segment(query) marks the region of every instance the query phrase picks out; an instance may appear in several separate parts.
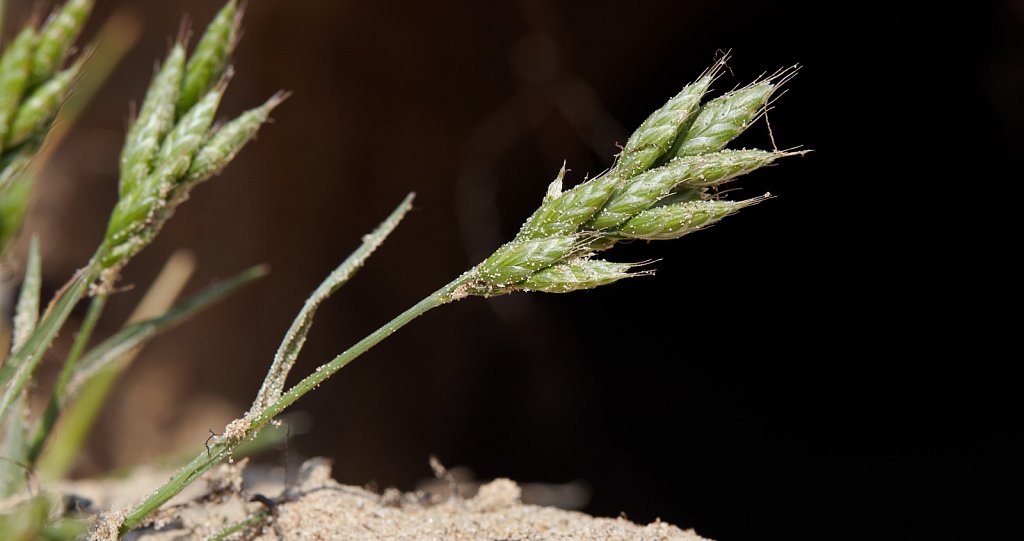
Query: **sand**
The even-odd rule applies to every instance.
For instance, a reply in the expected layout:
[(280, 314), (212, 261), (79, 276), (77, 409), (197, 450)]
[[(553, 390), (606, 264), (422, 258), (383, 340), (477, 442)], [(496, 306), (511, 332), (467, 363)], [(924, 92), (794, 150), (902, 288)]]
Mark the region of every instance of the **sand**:
[[(235, 533), (227, 539), (262, 541), (380, 540), (529, 541), (579, 540), (584, 541), (700, 541), (704, 538), (661, 521), (639, 526), (623, 518), (597, 518), (578, 512), (521, 503), (521, 488), (509, 479), (498, 479), (482, 485), (471, 498), (420, 492), (404, 493), (390, 489), (381, 494), (358, 487), (341, 485), (331, 478), (329, 461), (314, 458), (303, 464), (295, 481), (288, 488), (277, 481), (249, 474), (243, 484), (244, 462), (220, 467), (169, 504), (149, 527), (130, 534), (128, 539), (160, 541), (204, 539), (243, 519), (263, 511), (270, 515), (269, 519)], [(96, 509), (121, 509), (143, 494), (142, 486), (157, 486), (152, 483), (165, 476), (166, 472), (142, 472), (125, 482), (81, 483), (66, 486), (65, 490), (92, 499)]]

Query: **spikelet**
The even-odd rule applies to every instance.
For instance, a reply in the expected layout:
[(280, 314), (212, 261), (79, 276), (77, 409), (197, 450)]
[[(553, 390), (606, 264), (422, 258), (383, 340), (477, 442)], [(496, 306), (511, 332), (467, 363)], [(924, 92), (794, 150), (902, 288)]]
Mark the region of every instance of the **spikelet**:
[(772, 95), (795, 71), (784, 70), (774, 77), (754, 83), (700, 104), (724, 63), (724, 58), (647, 118), (628, 140), (615, 165), (606, 173), (563, 192), (564, 165), (539, 207), (524, 224), (515, 238), (468, 273), (463, 291), (473, 295), (490, 296), (516, 291), (566, 292), (596, 287), (635, 275), (635, 264), (609, 262), (592, 258), (594, 254), (609, 249), (621, 240), (664, 240), (677, 238), (710, 225), (746, 207), (765, 200), (768, 196), (739, 201), (711, 200), (707, 190), (772, 163), (795, 152), (752, 150), (726, 150), (726, 146), (746, 129), (764, 112)]
[(230, 59), (238, 40), (241, 17), (236, 0), (232, 0), (225, 4), (208, 26), (187, 63), (180, 96), (176, 106), (176, 116), (181, 117), (222, 78), (228, 68)]
[(178, 206), (187, 199), (191, 188), (222, 170), (253, 137), (272, 111), (285, 97), (278, 93), (261, 106), (246, 112), (218, 128), (214, 123), (218, 109), (231, 75), (229, 60), (237, 39), (240, 15), (236, 0), (229, 0), (207, 27), (190, 59), (182, 43), (175, 43), (150, 85), (137, 118), (129, 131), (121, 153), (119, 199), (109, 221), (104, 243), (99, 252), (103, 287), (110, 287), (127, 261), (150, 243)]

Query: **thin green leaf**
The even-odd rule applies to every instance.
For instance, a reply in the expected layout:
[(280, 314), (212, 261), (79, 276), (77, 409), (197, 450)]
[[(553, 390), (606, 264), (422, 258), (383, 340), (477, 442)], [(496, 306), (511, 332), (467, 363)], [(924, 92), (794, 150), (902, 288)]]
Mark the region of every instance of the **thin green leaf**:
[(125, 327), (119, 332), (96, 346), (83, 356), (62, 400), (64, 404), (76, 394), (92, 375), (123, 355), (139, 348), (155, 336), (170, 329), (242, 287), (266, 275), (268, 271), (265, 266), (261, 265), (246, 270), (233, 277), (213, 285), (183, 301), (160, 316), (142, 321)]
[(293, 366), (304, 344), (318, 307), (352, 277), (398, 225), (412, 206), (412, 202), (415, 194), (410, 193), (372, 233), (363, 237), (362, 245), (351, 254), (317, 287), (294, 320), (279, 348), (262, 386), (250, 410), (251, 414), (259, 414), (266, 406), (280, 398), (289, 372)]
[(26, 425), (24, 416), (26, 412), (26, 401), (24, 395), (12, 404), (10, 420), (3, 434), (3, 440), (0, 446), (0, 498), (5, 498), (20, 492), (24, 486), (28, 469), (27, 460), (28, 446)]
[(271, 517), (271, 510), (263, 510), (252, 515), (244, 519), (232, 524), (213, 535), (207, 537), (207, 541), (220, 541), (226, 539), (232, 535), (247, 528), (259, 525), (264, 521)]
[(57, 295), (41, 321), (22, 347), (9, 357), (0, 371), (0, 385), (3, 389), (3, 394), (0, 400), (0, 422), (7, 418), (10, 406), (22, 392), (46, 350), (50, 347), (56, 335), (95, 277), (95, 266), (92, 264), (80, 270), (75, 276)]
[(16, 308), (14, 323), (12, 346), (12, 353), (21, 347), (35, 328), (39, 315), (41, 283), (41, 267), (39, 242), (37, 237), (33, 236), (31, 240), (25, 275)]

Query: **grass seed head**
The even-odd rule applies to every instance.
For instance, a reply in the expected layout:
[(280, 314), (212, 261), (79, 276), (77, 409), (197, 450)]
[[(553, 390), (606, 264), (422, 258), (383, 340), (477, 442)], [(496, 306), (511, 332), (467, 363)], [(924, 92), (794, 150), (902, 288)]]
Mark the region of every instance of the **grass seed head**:
[(559, 292), (587, 289), (630, 276), (631, 265), (589, 259), (591, 255), (611, 248), (619, 241), (631, 239), (660, 240), (677, 238), (707, 226), (768, 196), (741, 201), (713, 200), (708, 189), (770, 164), (781, 157), (799, 154), (792, 152), (723, 149), (765, 111), (772, 94), (796, 72), (789, 69), (700, 105), (701, 100), (726, 61), (725, 57), (648, 118), (630, 138), (610, 172), (562, 192), (563, 169), (549, 187), (539, 209), (530, 216), (512, 242), (505, 245), (466, 275), (464, 294), (492, 296), (521, 290)]
[(551, 266), (563, 260), (579, 248), (579, 240), (574, 236), (555, 236), (546, 238), (512, 242), (500, 248), (477, 268), (479, 276), (486, 285), (492, 287), (504, 287), (521, 282), (537, 271)]
[(162, 66), (155, 76), (149, 87), (138, 116), (129, 131), (121, 154), (120, 173), (120, 192), (122, 196), (132, 191), (138, 183), (147, 177), (151, 170), (153, 160), (165, 135), (173, 127), (175, 106), (179, 95), (184, 71), (185, 53), (183, 46), (179, 43), (175, 43)]
[(588, 225), (589, 229), (602, 230), (611, 229), (623, 223), (640, 212), (651, 208), (660, 200), (683, 188), (701, 188), (721, 184), (771, 163), (787, 153), (756, 150), (731, 151), (727, 150), (703, 155), (678, 158), (663, 166), (648, 171), (629, 180), (609, 201)]
[(4, 149), (11, 122), (16, 114), (23, 95), (28, 85), (32, 53), (36, 40), (36, 33), (31, 27), (27, 27), (20, 32), (0, 58), (0, 151)]
[(184, 179), (194, 157), (211, 126), (226, 85), (221, 83), (213, 89), (188, 112), (166, 136), (156, 158), (152, 172), (146, 177), (132, 185), (132, 190), (122, 195), (112, 214), (106, 237), (107, 251), (102, 260), (103, 268), (111, 268), (125, 261), (147, 245), (172, 212), (181, 195), (175, 191), (175, 186)]
[(725, 148), (729, 142), (741, 134), (763, 111), (769, 99), (778, 86), (770, 81), (761, 81), (726, 94), (703, 105), (687, 132), (680, 139), (675, 150), (675, 157), (691, 156), (714, 152)]
[(81, 59), (67, 69), (60, 72), (38, 87), (25, 99), (11, 123), (7, 136), (5, 147), (9, 148), (20, 144), (32, 137), (48, 130), (52, 119), (54, 118), (70, 91), (85, 60)]
[(577, 259), (549, 267), (531, 275), (517, 288), (526, 291), (536, 291), (554, 293), (561, 293), (594, 288), (627, 278), (641, 275), (645, 273), (631, 272), (637, 265), (625, 263), (615, 263), (601, 260), (585, 259)]
[[(165, 223), (198, 183), (219, 172), (256, 133), (274, 108), (286, 97), (278, 93), (261, 106), (250, 110), (218, 129), (212, 127), (216, 112), (228, 82), (229, 72), (175, 123), (173, 119), (173, 96), (177, 95), (175, 90), (168, 90), (164, 84), (158, 85), (158, 80), (165, 79), (162, 83), (180, 81), (185, 59), (171, 51), (176, 67), (173, 75), (167, 75), (167, 67), (159, 72), (147, 97), (158, 96), (160, 107), (142, 108), (147, 112), (159, 111), (170, 116), (170, 125), (159, 147), (148, 160), (139, 162), (137, 172), (145, 174), (136, 180), (126, 183), (122, 177), (121, 196), (111, 216), (100, 258), (101, 267), (105, 270), (103, 280), (107, 286), (116, 278), (119, 270), (133, 256), (150, 243)], [(140, 115), (139, 124), (146, 118), (157, 119), (155, 114)], [(161, 87), (162, 91), (153, 91), (154, 87)], [(152, 139), (138, 138), (147, 143)], [(129, 157), (137, 154), (127, 153)]]
[(183, 178), (213, 123), (220, 102), (226, 88), (226, 80), (211, 90), (184, 115), (166, 137), (159, 152), (152, 177), (156, 179), (157, 184), (166, 182), (171, 183)]
[(651, 114), (629, 138), (613, 170), (624, 178), (629, 178), (645, 171), (665, 156), (681, 133), (692, 123), (699, 109), (700, 102), (724, 64), (724, 57), (694, 82), (686, 87), (663, 106)]
[(223, 75), (228, 65), (238, 39), (241, 16), (236, 0), (231, 0), (225, 4), (208, 26), (199, 41), (186, 66), (182, 89), (176, 108), (176, 116), (181, 117), (207, 93)]
[(622, 225), (617, 234), (626, 238), (650, 240), (666, 240), (678, 238), (708, 226), (741, 209), (764, 200), (769, 196), (740, 201), (715, 200), (707, 201), (696, 201), (680, 203), (653, 208), (640, 213)]
[(68, 0), (64, 5), (50, 16), (44, 26), (40, 31), (38, 44), (33, 55), (31, 70), (31, 85), (38, 85), (45, 81), (58, 71), (63, 64), (72, 45), (80, 33), (93, 6), (93, 0)]
[(220, 172), (237, 154), (245, 145), (255, 137), (260, 127), (269, 120), (271, 112), (287, 98), (287, 93), (277, 93), (260, 106), (246, 111), (230, 122), (216, 130), (201, 147), (191, 164), (184, 182), (190, 186), (197, 184)]
[[(603, 207), (622, 181), (613, 174), (608, 174), (583, 183), (569, 190), (545, 199), (541, 207), (525, 222), (515, 240), (527, 240), (575, 233), (581, 225), (591, 220), (595, 214)], [(556, 181), (561, 185), (561, 175)]]

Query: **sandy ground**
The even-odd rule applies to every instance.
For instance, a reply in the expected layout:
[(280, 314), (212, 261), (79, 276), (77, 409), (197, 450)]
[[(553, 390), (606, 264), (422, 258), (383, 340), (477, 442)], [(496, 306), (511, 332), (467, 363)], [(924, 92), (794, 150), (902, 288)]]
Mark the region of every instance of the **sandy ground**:
[[(402, 493), (391, 488), (380, 494), (362, 488), (342, 485), (332, 479), (328, 460), (312, 459), (304, 463), (290, 487), (254, 469), (245, 474), (245, 463), (222, 466), (170, 502), (149, 527), (130, 534), (127, 538), (142, 541), (168, 541), (208, 539), (229, 526), (261, 512), (268, 514), (264, 521), (236, 532), (227, 539), (260, 541), (379, 540), (536, 541), (572, 540), (701, 541), (701, 537), (662, 521), (640, 526), (622, 518), (597, 518), (578, 512), (521, 503), (521, 487), (505, 478), (481, 485), (472, 498), (425, 492)], [(90, 499), (96, 509), (120, 509), (128, 506), (166, 478), (167, 472), (136, 472), (131, 481), (74, 483), (64, 487), (65, 491)]]

